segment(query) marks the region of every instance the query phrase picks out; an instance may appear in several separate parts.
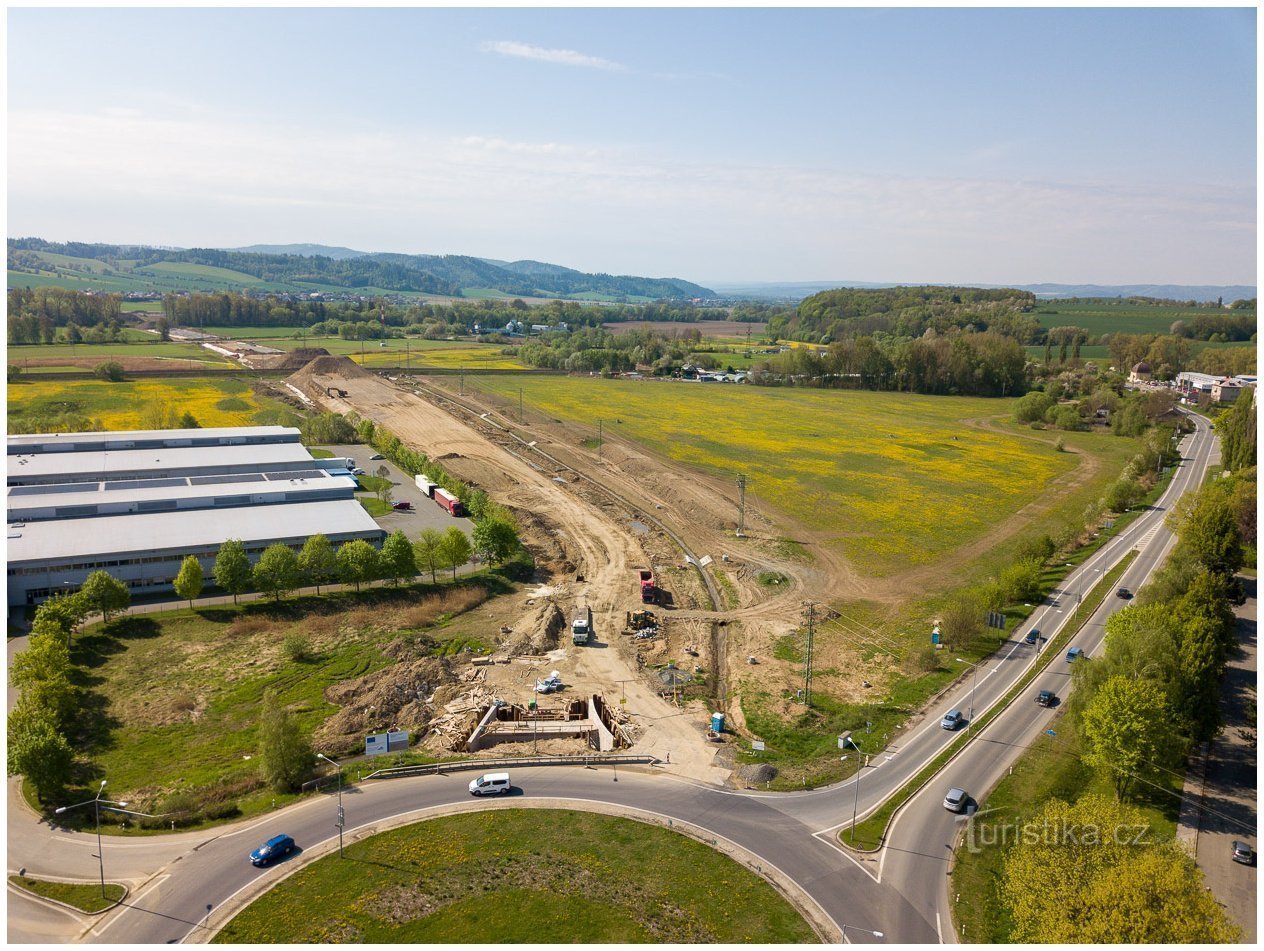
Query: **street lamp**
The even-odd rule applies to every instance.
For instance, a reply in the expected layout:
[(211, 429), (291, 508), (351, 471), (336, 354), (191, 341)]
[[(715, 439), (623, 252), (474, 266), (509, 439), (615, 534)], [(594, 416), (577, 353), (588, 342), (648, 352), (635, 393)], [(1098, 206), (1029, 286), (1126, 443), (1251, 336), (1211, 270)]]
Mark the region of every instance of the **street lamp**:
[(973, 725), (974, 713), (975, 688), (977, 683), (977, 670), (980, 665), (965, 660), (961, 658), (955, 658), (958, 662), (966, 664), (972, 668), (972, 683), (970, 704), (969, 721), (967, 729), (972, 728)]
[[(859, 787), (860, 783), (861, 773), (866, 764), (867, 758), (866, 754), (859, 748), (852, 737), (848, 737), (846, 742), (850, 744), (856, 751), (858, 755), (858, 766), (855, 778), (855, 791), (853, 809), (853, 820), (851, 825), (850, 834), (851, 841), (854, 846), (855, 840), (855, 828), (857, 820), (858, 810)], [(866, 760), (860, 760), (860, 756), (866, 756)]]
[[(97, 795), (92, 799), (68, 806), (59, 807), (55, 809), (55, 814), (59, 815), (76, 808), (90, 804), (94, 806), (97, 842), (102, 899), (106, 899), (101, 841), (99, 816), (101, 797), (108, 780), (102, 779)], [(118, 804), (125, 807), (127, 802), (123, 802)]]
[(337, 826), (339, 833), (339, 850), (340, 858), (343, 857), (343, 832), (345, 824), (345, 816), (342, 803), (341, 780), (342, 766), (324, 754), (322, 753), (317, 753), (318, 758), (325, 760), (336, 768), (338, 777), (338, 803)]
[(847, 929), (850, 928), (854, 931), (859, 931), (873, 936), (879, 938), (884, 938), (884, 932), (860, 928), (856, 926), (843, 923), (840, 923), (844, 940), (845, 938)]
[(538, 704), (535, 687), (538, 683), (538, 679), (539, 667), (531, 668), (532, 680), (531, 692), (529, 696), (528, 711), (528, 715), (531, 716), (533, 727), (533, 755), (538, 755), (538, 719), (539, 713)]

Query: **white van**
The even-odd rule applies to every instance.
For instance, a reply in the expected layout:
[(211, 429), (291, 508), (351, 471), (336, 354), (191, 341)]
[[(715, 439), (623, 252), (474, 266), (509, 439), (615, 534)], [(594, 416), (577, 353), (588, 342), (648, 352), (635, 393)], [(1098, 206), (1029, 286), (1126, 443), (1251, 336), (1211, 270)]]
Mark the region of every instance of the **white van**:
[(496, 795), (509, 792), (511, 788), (510, 777), (508, 773), (493, 773), (483, 775), (469, 783), (469, 793), (477, 796), (490, 795)]

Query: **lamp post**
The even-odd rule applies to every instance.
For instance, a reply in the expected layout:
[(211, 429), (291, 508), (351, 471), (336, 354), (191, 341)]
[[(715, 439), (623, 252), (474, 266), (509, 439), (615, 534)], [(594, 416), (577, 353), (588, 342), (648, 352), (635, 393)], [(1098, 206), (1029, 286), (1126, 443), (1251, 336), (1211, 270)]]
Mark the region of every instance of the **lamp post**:
[(961, 658), (955, 658), (958, 662), (966, 664), (972, 668), (972, 683), (970, 704), (969, 721), (967, 729), (973, 728), (974, 710), (975, 688), (977, 684), (977, 670), (980, 665), (965, 660)]
[(342, 803), (341, 780), (342, 766), (324, 754), (322, 753), (317, 753), (318, 758), (325, 760), (336, 768), (338, 777), (338, 803), (337, 826), (339, 834), (339, 853), (341, 859), (343, 856), (343, 832), (345, 824), (345, 816)]
[(531, 668), (532, 679), (528, 705), (528, 713), (531, 717), (533, 726), (533, 755), (538, 755), (538, 721), (539, 711), (535, 687), (538, 682), (538, 678), (539, 668)]
[[(99, 866), (102, 899), (106, 899), (101, 841), (99, 816), (101, 797), (108, 780), (102, 779), (97, 795), (92, 800), (88, 800), (75, 804), (56, 808), (54, 813), (59, 815), (76, 808), (90, 804), (94, 805)], [(118, 805), (127, 806), (127, 802), (123, 802)]]
[(856, 751), (858, 755), (858, 766), (855, 778), (855, 788), (853, 808), (853, 819), (850, 831), (850, 838), (853, 846), (855, 842), (855, 827), (857, 822), (859, 790), (861, 773), (867, 762), (859, 758), (866, 755), (858, 746), (852, 737), (848, 737), (847, 741)]
[(840, 923), (844, 940), (845, 938), (847, 929), (850, 928), (854, 931), (859, 931), (873, 936), (879, 938), (884, 938), (884, 932), (860, 928), (856, 926), (843, 923)]

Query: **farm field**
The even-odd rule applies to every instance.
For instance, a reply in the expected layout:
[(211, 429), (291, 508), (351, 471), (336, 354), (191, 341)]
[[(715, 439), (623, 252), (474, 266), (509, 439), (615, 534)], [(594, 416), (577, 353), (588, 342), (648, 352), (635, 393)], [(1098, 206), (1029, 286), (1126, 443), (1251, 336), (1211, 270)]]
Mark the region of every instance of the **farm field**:
[(216, 943), (265, 942), (462, 943), (479, 933), (495, 944), (539, 943), (543, 934), (550, 943), (815, 943), (819, 940), (795, 910), (773, 887), (728, 857), (674, 831), (630, 820), (575, 810), (499, 809), (427, 820), (347, 844), (345, 861), (334, 855), (298, 870), (237, 915), (215, 938)]
[(1109, 333), (1146, 334), (1152, 333), (1167, 334), (1175, 321), (1212, 313), (1242, 315), (1242, 311), (1173, 307), (1127, 303), (1111, 304), (1103, 302), (1043, 301), (1038, 303), (1032, 314), (1043, 327), (1076, 326), (1085, 328), (1093, 337)]
[(157, 336), (144, 335), (124, 343), (86, 344), (10, 345), (7, 351), (8, 362), (23, 365), (23, 360), (35, 367), (36, 361), (51, 360), (91, 360), (97, 362), (128, 357), (172, 358), (193, 359), (211, 363), (229, 363), (219, 355), (195, 344), (161, 341)]
[(190, 412), (203, 427), (252, 425), (261, 411), (279, 408), (281, 404), (256, 396), (247, 381), (230, 377), (221, 379), (193, 377), (169, 380), (144, 380), (115, 383), (100, 381), (21, 381), (7, 385), (9, 432), (20, 431), (23, 421), (30, 418), (59, 416), (68, 413), (99, 420), (105, 430), (125, 430), (150, 428), (145, 421), (148, 409), (155, 404), (169, 404), (179, 413)]
[[(1206, 349), (1250, 348), (1254, 349), (1255, 345), (1247, 341), (1227, 342), (1189, 341), (1191, 356), (1195, 356)], [(1107, 361), (1111, 359), (1109, 347), (1104, 345), (1083, 345), (1080, 350), (1081, 360)], [(1024, 348), (1030, 360), (1040, 363), (1044, 360), (1044, 346), (1029, 346)], [(1059, 348), (1055, 345), (1052, 350), (1051, 358), (1055, 365), (1058, 358)]]
[[(732, 385), (564, 378), (475, 377), (466, 383), (515, 402), (520, 388), (525, 401), (547, 415), (596, 427), (602, 418), (606, 437), (631, 439), (671, 459), (728, 479), (740, 471), (751, 477), (748, 499), (771, 506), (812, 528), (869, 573), (882, 576), (930, 563), (980, 536), (999, 521), (1041, 497), (1051, 481), (1075, 469), (1078, 457), (1009, 428), (1008, 417), (1013, 401), (864, 392), (758, 388)], [(1129, 440), (1086, 434), (1075, 442), (1099, 446), (1108, 453), (1136, 451)], [(995, 429), (977, 428), (966, 421), (997, 417), (1005, 421)]]

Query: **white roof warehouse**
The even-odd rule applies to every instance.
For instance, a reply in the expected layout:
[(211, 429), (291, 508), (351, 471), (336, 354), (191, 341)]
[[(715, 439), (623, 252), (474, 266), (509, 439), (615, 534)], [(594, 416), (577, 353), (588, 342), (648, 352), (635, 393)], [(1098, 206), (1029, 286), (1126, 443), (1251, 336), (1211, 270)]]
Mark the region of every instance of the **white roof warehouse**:
[(104, 568), (138, 594), (169, 592), (182, 560), (191, 553), (200, 559), (208, 578), (221, 542), (231, 537), (241, 540), (253, 562), (267, 546), (279, 542), (297, 549), (313, 534), (325, 534), (335, 545), (358, 538), (379, 546), (386, 535), (353, 496), (354, 481), (322, 471), (296, 439), (297, 431), (280, 427), (251, 427), (240, 430), (183, 430), (136, 433), (100, 433), (10, 437), (7, 512), (8, 606), (37, 603), (53, 593), (75, 590), (92, 571)]

